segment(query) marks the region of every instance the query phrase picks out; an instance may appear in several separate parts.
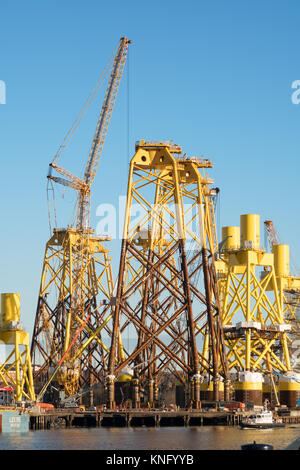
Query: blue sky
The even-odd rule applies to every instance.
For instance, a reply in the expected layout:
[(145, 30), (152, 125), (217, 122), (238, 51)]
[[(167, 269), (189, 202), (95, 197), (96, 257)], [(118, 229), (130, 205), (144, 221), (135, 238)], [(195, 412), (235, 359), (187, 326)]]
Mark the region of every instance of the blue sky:
[[(298, 203), (299, 199), (300, 106), (292, 103), (292, 82), (300, 79), (299, 36), (300, 4), (296, 1), (221, 1), (207, 2), (192, 0), (113, 1), (103, 0), (43, 0), (12, 1), (2, 0), (0, 8), (0, 79), (6, 83), (6, 104), (0, 104), (1, 208), (2, 229), (0, 233), (0, 292), (21, 292), (22, 323), (31, 334), (33, 326), (45, 244), (49, 236), (46, 185), (48, 167), (65, 135), (103, 70), (121, 36), (125, 35), (133, 41), (105, 143), (97, 176), (92, 189), (92, 224), (97, 225), (96, 207), (103, 202), (116, 204), (119, 196), (126, 193), (129, 154), (133, 155), (135, 141), (141, 138), (154, 140), (171, 139), (182, 146), (186, 154), (210, 157), (214, 165), (211, 175), (221, 190), (218, 225), (238, 225), (240, 213), (259, 213), (262, 224), (265, 219), (273, 220), (283, 242), (290, 244), (293, 258), (300, 263)], [(80, 176), (85, 165), (103, 98), (103, 89), (60, 163)], [(61, 200), (59, 191), (57, 196), (63, 221), (68, 219), (73, 209), (74, 195), (67, 191)], [(118, 264), (119, 246), (117, 240), (111, 244), (115, 274)]]

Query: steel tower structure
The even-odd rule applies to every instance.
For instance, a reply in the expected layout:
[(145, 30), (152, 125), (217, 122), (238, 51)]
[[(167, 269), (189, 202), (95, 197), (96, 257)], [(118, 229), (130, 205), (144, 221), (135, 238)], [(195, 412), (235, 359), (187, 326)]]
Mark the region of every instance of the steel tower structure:
[(0, 340), (2, 345), (8, 345), (7, 355), (0, 365), (0, 382), (2, 382), (7, 386), (13, 385), (14, 393), (14, 398), (16, 402), (20, 402), (24, 400), (29, 401), (35, 401), (35, 393), (34, 388), (30, 354), (29, 333), (25, 332), (20, 322), (20, 295), (16, 293), (2, 293), (1, 298), (0, 329)]
[(286, 320), (291, 323), (292, 329), (292, 335), (299, 339), (300, 329), (299, 308), (300, 306), (300, 283), (299, 272), (297, 276), (290, 274), (290, 250), (289, 246), (280, 242), (279, 237), (271, 220), (265, 220), (264, 223), (266, 238), (267, 238), (270, 250), (274, 253), (275, 261), (275, 268), (280, 297), (283, 308), (283, 315)]
[[(300, 303), (300, 282), (299, 271), (298, 276), (290, 274), (290, 249), (289, 245), (280, 242), (279, 237), (272, 221), (270, 220), (265, 220), (264, 223), (266, 237), (271, 251), (274, 255), (276, 278), (279, 291), (280, 301), (282, 305), (283, 313), (285, 319), (291, 326), (291, 331), (288, 338), (293, 370), (299, 371), (300, 367), (297, 353), (300, 334), (300, 319), (299, 315)], [(297, 363), (293, 360), (294, 356), (296, 352)]]
[[(214, 378), (215, 399), (218, 399), (218, 384), (221, 377), (227, 380), (227, 369), (223, 340), (216, 279), (214, 267), (214, 255), (217, 248), (213, 211), (213, 190), (209, 187), (213, 181), (199, 171), (212, 166), (210, 160), (183, 156), (181, 148), (171, 142), (149, 142), (141, 141), (136, 144), (136, 151), (130, 165), (124, 231), (121, 251), (118, 281), (116, 289), (112, 339), (109, 357), (109, 373), (106, 378), (109, 408), (115, 407), (115, 384), (119, 376), (131, 374), (133, 406), (140, 407), (140, 390), (146, 389), (149, 403), (153, 404), (157, 396), (156, 392), (165, 371), (171, 371), (181, 382), (189, 386), (189, 404), (198, 409), (200, 405), (200, 382), (202, 373), (207, 372)], [(202, 353), (205, 337), (209, 343), (209, 354)]]
[(221, 255), (216, 263), (221, 297), (223, 321), (227, 351), (228, 363), (230, 370), (234, 370), (254, 372), (262, 372), (270, 369), (284, 372), (290, 369), (290, 357), (288, 349), (288, 334), (290, 327), (285, 320), (282, 300), (276, 278), (274, 255), (265, 251), (260, 245), (259, 218), (258, 214), (247, 214), (241, 216), (241, 227), (223, 227), (223, 237), (226, 241), (222, 249)]

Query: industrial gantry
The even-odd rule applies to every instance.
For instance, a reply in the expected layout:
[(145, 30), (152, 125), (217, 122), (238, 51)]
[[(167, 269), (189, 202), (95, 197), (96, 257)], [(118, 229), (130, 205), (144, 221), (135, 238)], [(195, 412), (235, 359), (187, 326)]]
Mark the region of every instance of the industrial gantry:
[[(110, 77), (100, 115), (98, 121), (83, 179), (77, 177), (57, 164), (57, 159), (64, 145), (60, 149), (50, 165), (48, 180), (73, 189), (77, 192), (77, 214), (74, 226), (63, 229), (54, 228), (53, 233), (46, 246), (31, 349), (31, 353), (36, 386), (41, 387), (54, 381), (64, 395), (71, 396), (80, 389), (101, 381), (109, 348), (111, 312), (109, 303), (113, 289), (113, 282), (108, 249), (102, 244), (110, 238), (95, 235), (90, 226), (90, 206), (91, 186), (95, 178), (100, 158), (126, 60), (129, 42), (124, 36), (120, 41), (115, 54)], [(81, 113), (80, 119), (73, 128), (77, 127), (95, 95), (95, 90)], [(53, 170), (60, 176), (52, 176)]]
[[(185, 390), (187, 404), (195, 408), (200, 408), (200, 390), (202, 373), (210, 375), (213, 381), (214, 399), (219, 399), (220, 381), (224, 381), (226, 393), (228, 389), (228, 371), (224, 345), (214, 260), (217, 244), (214, 219), (214, 196), (217, 190), (211, 187), (212, 180), (204, 171), (213, 165), (208, 159), (189, 157), (182, 154), (182, 149), (171, 142), (152, 142), (140, 140), (136, 145), (136, 150), (130, 164), (124, 229), (118, 279), (116, 287), (113, 327), (106, 382), (109, 408), (115, 408), (117, 387), (123, 387), (126, 380), (129, 387), (134, 407), (139, 407), (142, 393), (151, 407), (157, 402), (159, 386), (166, 370), (172, 373)], [(206, 352), (202, 352), (205, 340), (207, 345)]]

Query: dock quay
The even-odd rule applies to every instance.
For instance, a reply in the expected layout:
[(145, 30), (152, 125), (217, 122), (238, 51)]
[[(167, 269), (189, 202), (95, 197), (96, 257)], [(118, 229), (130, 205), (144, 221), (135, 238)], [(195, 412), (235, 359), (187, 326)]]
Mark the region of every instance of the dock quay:
[(191, 426), (214, 425), (238, 425), (244, 414), (219, 411), (198, 411), (194, 410), (166, 411), (158, 410), (144, 411), (140, 410), (120, 411), (109, 410), (103, 411), (74, 411), (70, 409), (57, 409), (44, 412), (36, 412), (30, 413), (30, 430), (45, 429), (49, 429), (57, 425), (69, 427), (73, 426), (92, 427), (133, 427), (144, 426), (148, 427), (179, 426), (186, 427)]
[(233, 425), (239, 424), (242, 414), (238, 413), (218, 412), (179, 411), (175, 412), (155, 411), (142, 411), (138, 410), (130, 411), (74, 411), (68, 409), (64, 410), (52, 410), (44, 413), (40, 412), (30, 413), (30, 429), (34, 430), (41, 429), (49, 429), (58, 423), (62, 426), (71, 427), (71, 426), (94, 427), (133, 427), (144, 426), (148, 427), (179, 426), (185, 427), (190, 426), (197, 426), (213, 424)]
[[(232, 426), (239, 425), (243, 417), (250, 413), (243, 411), (239, 412), (186, 410), (173, 411), (155, 410), (143, 411), (145, 410), (129, 410), (81, 411), (69, 409), (56, 409), (43, 412), (30, 412), (30, 430), (49, 429), (56, 427), (70, 427), (74, 426), (83, 427), (139, 427), (143, 426), (150, 427), (169, 427), (178, 426), (187, 427), (209, 425), (224, 425)], [(300, 423), (300, 410), (290, 410), (283, 413), (278, 412), (278, 417), (286, 424), (296, 424)]]

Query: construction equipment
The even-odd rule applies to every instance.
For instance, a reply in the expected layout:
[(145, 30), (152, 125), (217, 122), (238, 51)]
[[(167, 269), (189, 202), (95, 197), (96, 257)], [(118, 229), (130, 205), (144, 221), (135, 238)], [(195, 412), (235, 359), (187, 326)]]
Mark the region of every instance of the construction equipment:
[[(95, 236), (90, 226), (90, 208), (91, 186), (95, 178), (124, 67), (130, 42), (126, 37), (122, 37), (115, 56), (107, 89), (86, 166), (83, 180), (56, 164), (63, 146), (61, 146), (49, 168), (48, 180), (74, 189), (78, 194), (75, 226), (64, 229), (54, 228), (53, 233), (46, 247), (37, 310), (31, 348), (32, 361), (34, 365), (34, 374), (36, 385), (42, 387), (52, 377), (66, 395), (73, 395), (78, 389), (101, 379), (105, 368), (106, 356), (109, 351), (105, 343), (109, 341), (110, 333), (109, 323), (112, 319), (109, 302), (113, 289), (113, 281), (109, 253), (102, 243), (111, 239), (106, 236)], [(55, 374), (53, 372), (64, 355), (65, 359)], [(53, 169), (60, 176), (53, 176)]]
[(94, 386), (88, 387), (83, 390), (78, 391), (77, 393), (68, 397), (59, 401), (59, 407), (77, 407), (78, 405), (78, 401), (81, 397), (90, 392), (95, 390), (99, 385), (100, 384), (95, 384)]
[[(109, 125), (117, 94), (126, 61), (128, 46), (131, 42), (125, 37), (121, 37), (120, 44), (114, 62), (109, 82), (107, 88), (106, 93), (98, 121), (89, 156), (86, 166), (83, 180), (77, 177), (67, 170), (56, 165), (57, 155), (50, 165), (50, 169), (48, 178), (65, 186), (70, 187), (78, 191), (78, 198), (77, 221), (76, 226), (77, 230), (85, 232), (90, 230), (90, 202), (91, 186), (95, 178)], [(61, 174), (64, 178), (52, 176), (52, 169), (56, 170), (57, 173)]]
[[(265, 233), (265, 242), (266, 246), (268, 242), (270, 251), (272, 251), (276, 245), (283, 245), (279, 232), (275, 228), (274, 224), (272, 220), (266, 220), (264, 221)], [(295, 275), (299, 277), (300, 273), (300, 270), (294, 258), (290, 252), (289, 255), (291, 259), (291, 263), (294, 274)]]
[(272, 220), (265, 220), (264, 222), (265, 232), (269, 245), (270, 251), (272, 251), (272, 247), (275, 245), (279, 244), (278, 235), (276, 231)]

